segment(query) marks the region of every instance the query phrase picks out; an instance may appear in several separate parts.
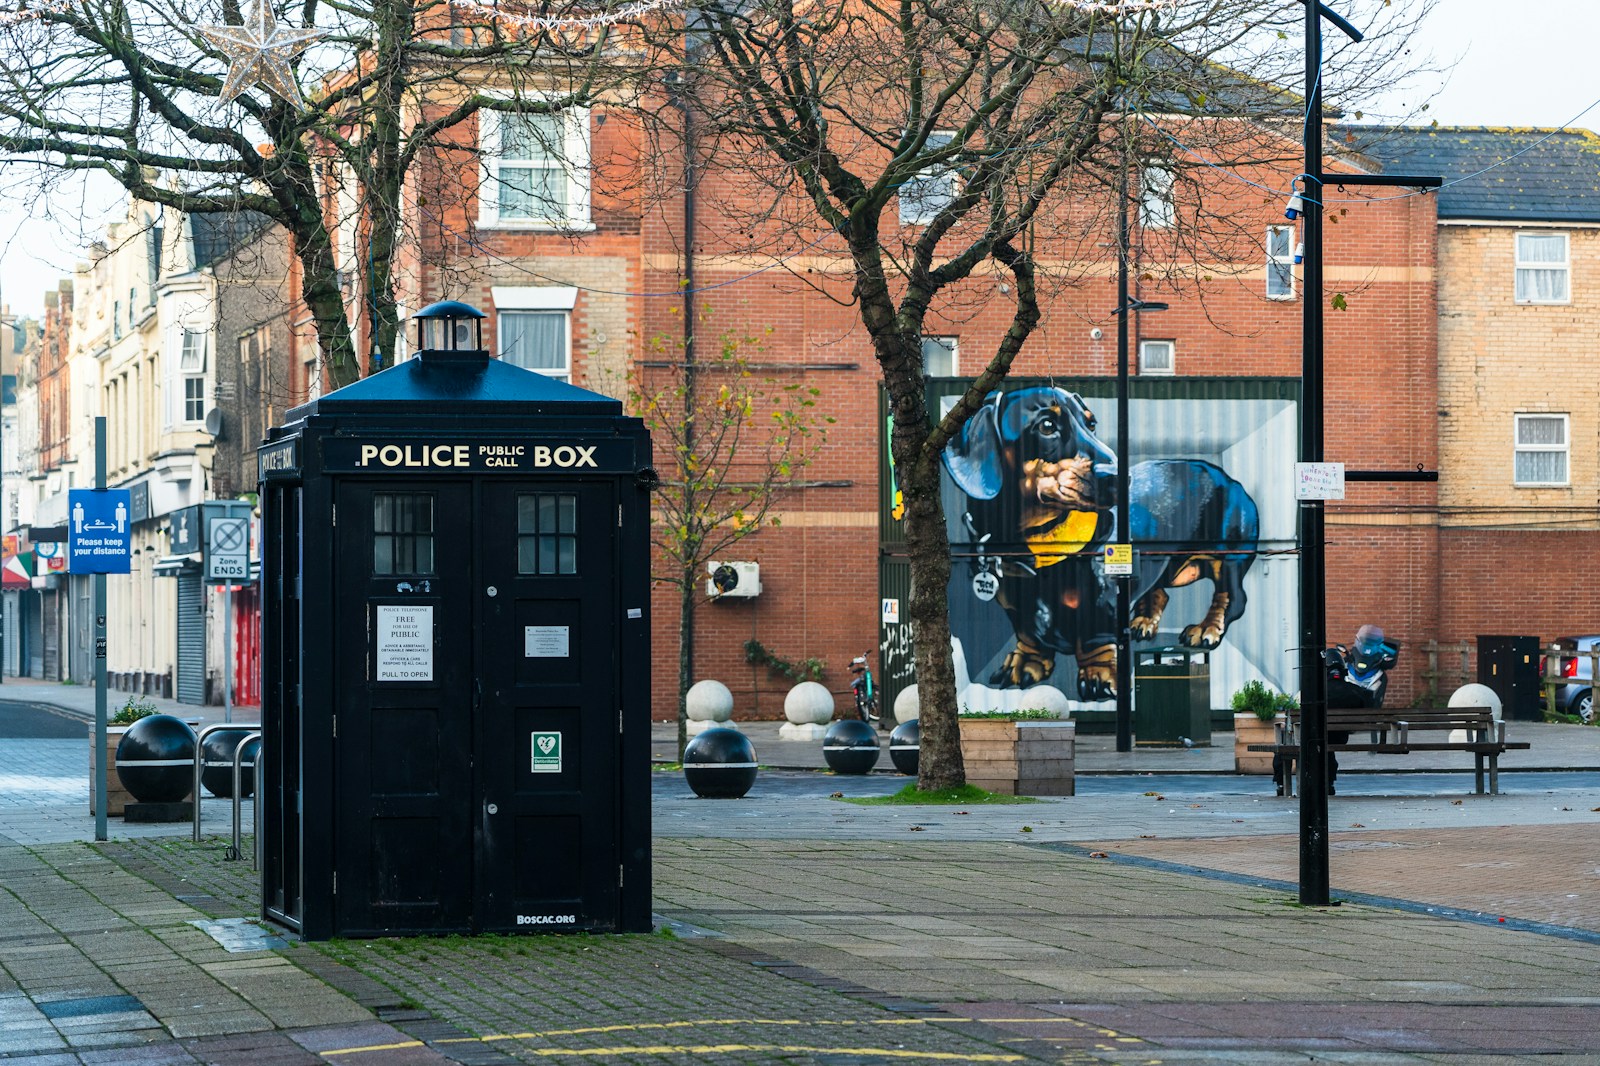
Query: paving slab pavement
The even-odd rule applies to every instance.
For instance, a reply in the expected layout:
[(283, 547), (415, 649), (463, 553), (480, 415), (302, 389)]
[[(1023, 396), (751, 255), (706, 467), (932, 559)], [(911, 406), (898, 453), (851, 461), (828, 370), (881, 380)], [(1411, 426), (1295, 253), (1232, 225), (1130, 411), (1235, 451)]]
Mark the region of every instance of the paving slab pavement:
[[(655, 778), (656, 908), (677, 936), (384, 939), (232, 954), (190, 922), (254, 913), (249, 864), (220, 862), (217, 836), (192, 846), (184, 825), (143, 837), (114, 821), (112, 843), (93, 848), (43, 839), (82, 840), (89, 827), (80, 742), (0, 740), (0, 838), (27, 829), (40, 843), (0, 842), (0, 1024), (0, 1036), (54, 1043), (0, 1049), (28, 1062), (488, 1063), (550, 1061), (873, 1064), (894, 1062), (1221, 1063), (1600, 1063), (1600, 950), (1591, 895), (1598, 797), (1582, 773), (1553, 789), (1525, 787), (1533, 775), (1507, 774), (1507, 795), (1335, 796), (1333, 886), (1361, 900), (1335, 909), (1301, 909), (1293, 897), (1295, 802), (1266, 794), (1180, 793), (1221, 754), (1168, 749), (1127, 753), (1152, 788), (1006, 808), (857, 808), (830, 795), (897, 788), (902, 780), (766, 773), (746, 801), (701, 801), (670, 771)], [(1545, 726), (1546, 765), (1586, 766), (1592, 730)], [(185, 1014), (182, 990), (194, 987), (215, 1007), (211, 1032)], [(39, 831), (57, 795), (68, 797), (59, 822)], [(24, 754), (30, 768), (24, 788), (5, 776)]]

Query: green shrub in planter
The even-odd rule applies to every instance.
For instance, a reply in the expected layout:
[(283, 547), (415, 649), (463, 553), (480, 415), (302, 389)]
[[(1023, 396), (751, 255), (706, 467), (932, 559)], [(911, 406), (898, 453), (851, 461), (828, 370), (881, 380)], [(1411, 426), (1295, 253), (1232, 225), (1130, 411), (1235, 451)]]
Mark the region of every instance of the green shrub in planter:
[(1233, 710), (1240, 713), (1252, 713), (1262, 720), (1271, 720), (1279, 713), (1286, 713), (1298, 708), (1297, 701), (1291, 696), (1276, 691), (1259, 680), (1251, 680), (1234, 693), (1231, 701)]

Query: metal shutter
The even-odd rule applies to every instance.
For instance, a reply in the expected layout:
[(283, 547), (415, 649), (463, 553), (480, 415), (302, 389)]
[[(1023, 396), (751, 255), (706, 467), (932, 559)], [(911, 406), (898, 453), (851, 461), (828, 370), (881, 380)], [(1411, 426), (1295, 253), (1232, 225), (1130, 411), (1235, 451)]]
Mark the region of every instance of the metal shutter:
[(180, 572), (177, 576), (177, 658), (176, 699), (183, 703), (203, 705), (206, 697), (206, 673), (204, 588), (200, 573), (196, 570)]

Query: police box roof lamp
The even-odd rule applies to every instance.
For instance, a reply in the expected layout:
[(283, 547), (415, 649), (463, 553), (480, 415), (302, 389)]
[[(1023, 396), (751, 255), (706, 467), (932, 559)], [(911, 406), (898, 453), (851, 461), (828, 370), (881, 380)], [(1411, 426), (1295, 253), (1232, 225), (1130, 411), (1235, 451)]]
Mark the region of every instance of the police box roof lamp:
[(426, 362), (486, 365), (489, 354), (482, 344), (482, 321), (486, 316), (483, 312), (463, 302), (448, 300), (435, 303), (419, 311), (413, 316), (418, 328), (418, 356)]

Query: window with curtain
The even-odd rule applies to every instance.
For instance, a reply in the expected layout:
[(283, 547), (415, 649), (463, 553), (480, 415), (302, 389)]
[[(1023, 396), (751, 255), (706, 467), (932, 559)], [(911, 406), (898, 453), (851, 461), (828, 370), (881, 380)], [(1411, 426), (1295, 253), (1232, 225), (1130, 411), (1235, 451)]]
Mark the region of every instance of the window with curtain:
[(1139, 373), (1147, 375), (1172, 375), (1175, 370), (1175, 340), (1141, 340), (1139, 350)]
[(569, 313), (562, 311), (499, 311), (498, 316), (498, 333), (499, 357), (505, 362), (564, 381), (570, 381), (570, 350), (568, 342)]
[(1293, 252), (1295, 229), (1289, 226), (1274, 226), (1268, 228), (1266, 236), (1266, 269), (1267, 273), (1266, 294), (1269, 299), (1292, 299), (1295, 295)]
[[(900, 222), (904, 225), (928, 225), (957, 195), (958, 174), (944, 165), (924, 169), (901, 185), (898, 196)], [(949, 144), (953, 138), (952, 133), (932, 133), (927, 137), (925, 150), (935, 151)]]
[(1162, 165), (1147, 165), (1142, 169), (1139, 212), (1139, 225), (1144, 228), (1170, 228), (1175, 222), (1174, 185), (1174, 172)]
[(958, 375), (958, 338), (945, 336), (923, 336), (921, 346), (925, 374), (930, 377), (951, 377)]
[(1568, 414), (1517, 414), (1515, 421), (1514, 484), (1521, 486), (1564, 486), (1568, 484)]
[(517, 114), (484, 110), (479, 113), (481, 159), (480, 226), (587, 226), (589, 222), (589, 110), (573, 107), (556, 114)]
[(1570, 269), (1568, 235), (1563, 233), (1517, 233), (1516, 238), (1515, 298), (1517, 303), (1535, 303), (1564, 304), (1570, 301)]

